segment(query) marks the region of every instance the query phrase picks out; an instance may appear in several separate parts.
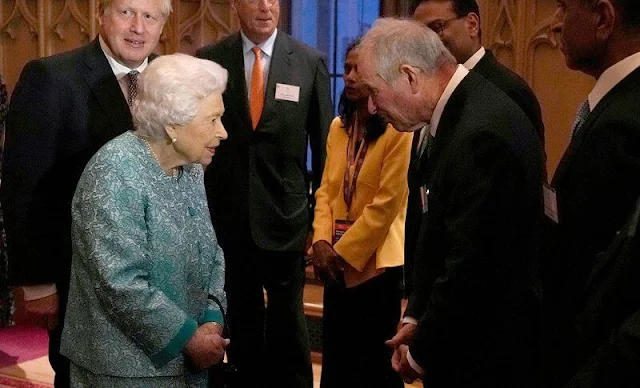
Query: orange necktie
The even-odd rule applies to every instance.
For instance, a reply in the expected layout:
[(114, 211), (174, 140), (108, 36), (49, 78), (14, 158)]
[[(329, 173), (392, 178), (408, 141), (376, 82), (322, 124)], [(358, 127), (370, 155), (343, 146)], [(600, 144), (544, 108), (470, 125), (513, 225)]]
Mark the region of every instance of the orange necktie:
[(264, 81), (260, 47), (255, 46), (252, 50), (255, 56), (255, 59), (252, 71), (250, 97), (250, 111), (253, 129), (257, 127), (263, 109), (264, 101)]

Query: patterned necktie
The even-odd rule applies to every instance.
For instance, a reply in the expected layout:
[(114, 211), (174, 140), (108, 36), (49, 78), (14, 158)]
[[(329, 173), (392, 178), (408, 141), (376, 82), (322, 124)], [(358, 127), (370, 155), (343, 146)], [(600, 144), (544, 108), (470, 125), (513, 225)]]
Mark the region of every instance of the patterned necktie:
[(134, 100), (138, 93), (137, 87), (138, 85), (138, 77), (139, 73), (137, 70), (133, 70), (128, 73), (129, 82), (128, 93), (128, 105), (131, 107)]
[(430, 158), (432, 151), (434, 139), (434, 136), (432, 135), (430, 129), (428, 133), (424, 142), (425, 143), (426, 143), (423, 147), (423, 151), (421, 151), (426, 153), (427, 159)]
[(428, 158), (430, 154), (433, 137), (431, 134), (430, 127), (431, 126), (427, 125), (424, 130), (426, 132), (421, 140), (419, 147), (419, 151), (418, 156), (420, 159), (425, 152), (426, 150), (426, 154), (427, 158)]
[(575, 119), (572, 128), (572, 133), (571, 138), (574, 138), (579, 132), (590, 112), (590, 108), (589, 106), (588, 99), (585, 99), (580, 105), (577, 111)]
[(252, 50), (255, 56), (254, 64), (252, 70), (250, 97), (250, 111), (252, 124), (254, 131), (257, 126), (264, 106), (264, 81), (261, 54), (260, 48), (256, 46)]
[(413, 134), (412, 146), (411, 151), (411, 162), (414, 166), (418, 166), (420, 158), (419, 157), (419, 152), (420, 134), (421, 136), (420, 131), (415, 131)]
[(419, 162), (423, 149), (424, 138), (423, 140), (424, 131), (428, 131), (428, 129), (424, 129), (427, 127), (424, 127), (419, 130), (413, 133), (412, 150), (411, 155), (412, 153), (412, 159), (415, 163), (419, 163)]

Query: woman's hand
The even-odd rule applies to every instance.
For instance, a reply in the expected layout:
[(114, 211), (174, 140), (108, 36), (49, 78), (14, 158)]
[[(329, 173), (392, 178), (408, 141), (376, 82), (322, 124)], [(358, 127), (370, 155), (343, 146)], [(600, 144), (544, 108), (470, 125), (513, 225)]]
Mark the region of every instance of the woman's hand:
[(343, 273), (345, 264), (343, 259), (340, 256), (327, 241), (321, 240), (313, 244), (312, 248), (310, 250), (310, 258), (313, 264), (315, 275), (323, 281), (331, 280), (335, 282), (342, 281)]
[(224, 328), (220, 323), (216, 322), (205, 322), (201, 327), (206, 333), (213, 334), (217, 334), (221, 336), (222, 336)]
[(225, 349), (231, 341), (222, 337), (209, 325), (200, 326), (184, 347), (184, 352), (189, 358), (193, 366), (197, 370), (203, 370), (222, 361), (225, 353)]

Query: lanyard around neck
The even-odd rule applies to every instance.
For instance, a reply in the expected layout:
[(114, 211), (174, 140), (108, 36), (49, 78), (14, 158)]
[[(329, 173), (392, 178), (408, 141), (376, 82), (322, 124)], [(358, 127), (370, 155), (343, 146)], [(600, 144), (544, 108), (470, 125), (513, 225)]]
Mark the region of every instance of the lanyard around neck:
[[(347, 212), (347, 220), (349, 217), (349, 213), (353, 198), (355, 194), (357, 180), (368, 149), (368, 142), (363, 138), (359, 144), (357, 153), (355, 149), (358, 136), (358, 124), (357, 119), (352, 128), (347, 148), (347, 167), (344, 176), (343, 194)], [(353, 167), (353, 176), (351, 176), (351, 170)]]

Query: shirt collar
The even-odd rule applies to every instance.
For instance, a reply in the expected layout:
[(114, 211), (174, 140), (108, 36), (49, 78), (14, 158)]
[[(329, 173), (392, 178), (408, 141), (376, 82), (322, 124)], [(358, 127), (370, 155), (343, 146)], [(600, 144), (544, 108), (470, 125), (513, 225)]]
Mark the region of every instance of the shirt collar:
[(454, 74), (447, 85), (443, 93), (437, 103), (432, 116), (430, 123), (430, 134), (435, 138), (438, 125), (445, 107), (449, 99), (455, 90), (470, 71), (462, 65), (459, 64)]
[(479, 50), (470, 57), (463, 65), (466, 69), (471, 70), (473, 69), (484, 56), (486, 52), (485, 48), (481, 46)]
[(241, 30), (241, 35), (243, 46), (243, 53), (246, 54), (251, 51), (253, 47), (258, 46), (261, 50), (265, 54), (270, 57), (272, 56), (275, 40), (278, 30), (276, 28), (270, 37), (259, 45), (254, 44)]
[(590, 110), (592, 111), (603, 98), (609, 92), (621, 81), (640, 66), (640, 52), (638, 52), (629, 56), (610, 67), (602, 73), (588, 97)]
[(99, 36), (99, 40), (101, 48), (106, 57), (109, 64), (114, 74), (118, 80), (127, 75), (130, 71), (135, 70), (141, 73), (148, 65), (148, 56), (141, 65), (134, 69), (129, 68), (121, 64), (114, 59), (108, 47), (101, 36)]

